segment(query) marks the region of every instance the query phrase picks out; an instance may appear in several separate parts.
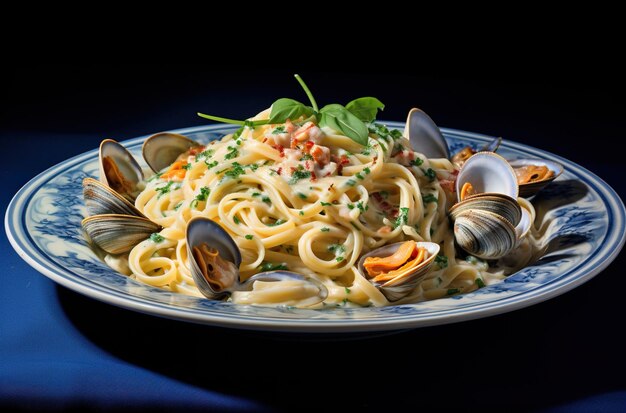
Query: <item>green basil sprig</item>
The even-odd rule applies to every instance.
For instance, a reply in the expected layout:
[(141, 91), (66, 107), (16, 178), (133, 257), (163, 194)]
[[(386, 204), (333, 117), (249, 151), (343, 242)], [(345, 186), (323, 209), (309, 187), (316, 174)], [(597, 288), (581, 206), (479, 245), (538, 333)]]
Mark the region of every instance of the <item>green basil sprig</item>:
[(320, 111), (321, 118), (319, 122), (321, 126), (327, 126), (337, 131), (341, 132), (346, 136), (350, 138), (354, 141), (362, 145), (366, 145), (368, 141), (368, 129), (364, 122), (354, 115), (346, 108), (338, 104), (331, 104), (323, 107)]
[(385, 105), (381, 101), (374, 97), (363, 97), (354, 100), (348, 103), (345, 107), (350, 112), (359, 119), (364, 122), (368, 122), (369, 123), (374, 121), (376, 117), (378, 110), (384, 110)]
[(294, 120), (302, 117), (307, 118), (316, 117), (319, 121), (319, 125), (331, 128), (343, 134), (361, 145), (367, 145), (368, 139), (368, 129), (366, 124), (374, 121), (379, 110), (383, 110), (385, 106), (381, 101), (373, 97), (362, 97), (349, 102), (345, 107), (339, 104), (330, 104), (325, 106), (320, 110), (311, 92), (301, 77), (297, 73), (295, 77), (302, 87), (310, 101), (311, 107), (290, 98), (281, 98), (273, 102), (268, 120), (247, 121), (237, 120), (199, 113), (199, 116), (215, 121), (253, 127), (259, 125), (284, 123), (288, 120)]

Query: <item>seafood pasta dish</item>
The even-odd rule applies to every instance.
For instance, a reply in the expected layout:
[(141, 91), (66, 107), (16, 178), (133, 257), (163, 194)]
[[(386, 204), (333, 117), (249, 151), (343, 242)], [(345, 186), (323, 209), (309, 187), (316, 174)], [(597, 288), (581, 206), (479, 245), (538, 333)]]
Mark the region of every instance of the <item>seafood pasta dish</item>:
[(236, 120), (201, 114), (204, 118), (240, 125), (238, 130), (217, 140), (200, 143), (181, 135), (163, 132), (149, 137), (143, 145), (143, 158), (150, 169), (141, 167), (122, 145), (108, 138), (100, 146), (100, 176), (83, 181), (88, 216), (81, 223), (92, 244), (112, 268), (142, 283), (185, 294), (242, 304), (320, 308), (343, 306), (382, 306), (411, 303), (465, 293), (498, 282), (528, 264), (535, 253), (531, 228), (535, 212), (529, 199), (562, 172), (560, 165), (538, 159), (508, 161), (496, 153), (500, 139), (482, 148), (465, 148), (451, 155), (445, 140), (432, 120), (418, 108), (410, 111), (404, 131), (389, 129), (375, 118), (384, 105), (374, 97), (359, 98), (345, 105), (330, 104), (320, 108), (301, 78), (296, 76), (309, 98), (309, 105), (288, 98), (278, 99), (271, 107), (248, 119)]

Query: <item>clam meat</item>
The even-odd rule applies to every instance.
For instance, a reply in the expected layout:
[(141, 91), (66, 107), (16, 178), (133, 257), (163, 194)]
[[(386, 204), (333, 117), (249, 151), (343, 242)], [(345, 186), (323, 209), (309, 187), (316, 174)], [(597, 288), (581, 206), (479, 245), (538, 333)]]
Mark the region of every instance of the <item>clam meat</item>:
[(387, 245), (376, 249), (363, 255), (358, 262), (358, 269), (369, 281), (381, 291), (389, 301), (396, 301), (411, 293), (429, 271), (440, 249), (438, 244), (430, 242), (407, 241)]

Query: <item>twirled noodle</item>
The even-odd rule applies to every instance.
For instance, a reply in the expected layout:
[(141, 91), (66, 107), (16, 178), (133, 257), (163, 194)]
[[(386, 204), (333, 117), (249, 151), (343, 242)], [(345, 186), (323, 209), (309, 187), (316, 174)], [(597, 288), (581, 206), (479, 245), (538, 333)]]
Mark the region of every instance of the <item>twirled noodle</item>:
[[(187, 294), (200, 296), (190, 273), (185, 236), (186, 225), (191, 218), (202, 215), (216, 221), (232, 236), (242, 252), (241, 281), (265, 269), (287, 269), (315, 278), (328, 288), (328, 298), (319, 306), (384, 306), (390, 304), (383, 294), (359, 272), (355, 264), (363, 253), (383, 245), (404, 240), (431, 241), (441, 244), (441, 252), (432, 270), (413, 292), (398, 303), (414, 302), (470, 291), (496, 281), (525, 264), (523, 257), (503, 269), (490, 268), (486, 263), (473, 257), (458, 260), (447, 214), (452, 197), (449, 178), (455, 174), (455, 167), (446, 159), (429, 159), (411, 149), (407, 139), (397, 131), (390, 131), (381, 125), (371, 125), (368, 145), (364, 147), (328, 128), (320, 129), (309, 122), (301, 122), (243, 128), (240, 134), (231, 134), (183, 155), (182, 161), (186, 163), (184, 178), (164, 178), (157, 174), (146, 182), (146, 186), (136, 199), (135, 206), (150, 219), (163, 226), (163, 230), (134, 247), (128, 256), (128, 267), (132, 277), (147, 284)], [(240, 303), (297, 305), (307, 298), (302, 289), (289, 281), (268, 284), (256, 283), (254, 291), (234, 294), (232, 300)], [(265, 111), (256, 119), (268, 117)]]

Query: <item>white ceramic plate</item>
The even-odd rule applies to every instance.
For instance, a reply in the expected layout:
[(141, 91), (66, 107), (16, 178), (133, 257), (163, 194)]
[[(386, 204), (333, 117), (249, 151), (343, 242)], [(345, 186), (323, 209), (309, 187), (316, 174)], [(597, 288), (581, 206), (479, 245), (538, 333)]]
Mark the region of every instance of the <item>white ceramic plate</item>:
[[(471, 293), (422, 303), (381, 308), (339, 308), (316, 310), (239, 306), (228, 303), (190, 297), (144, 285), (114, 272), (93, 253), (84, 239), (80, 223), (85, 214), (81, 182), (85, 176), (97, 177), (98, 161), (97, 149), (74, 157), (51, 168), (31, 180), (16, 194), (8, 208), (5, 219), (6, 232), (13, 246), (20, 256), (41, 273), (67, 288), (114, 305), (154, 315), (198, 323), (245, 329), (309, 332), (346, 332), (402, 329), (455, 322), (498, 314), (531, 305), (563, 293), (585, 282), (604, 269), (617, 255), (624, 243), (625, 207), (613, 189), (595, 175), (566, 159), (531, 147), (505, 140), (498, 152), (507, 158), (536, 157), (557, 161), (564, 165), (566, 171), (534, 199), (538, 214), (535, 224), (541, 230), (547, 250), (542, 259), (498, 284), (483, 288)], [(453, 154), (467, 144), (477, 148), (494, 138), (478, 134), (449, 129), (442, 129)], [(232, 127), (222, 125), (175, 130), (202, 143), (234, 131)], [(122, 142), (139, 160), (142, 143), (146, 136)], [(403, 129), (403, 123), (387, 122), (388, 127)]]

